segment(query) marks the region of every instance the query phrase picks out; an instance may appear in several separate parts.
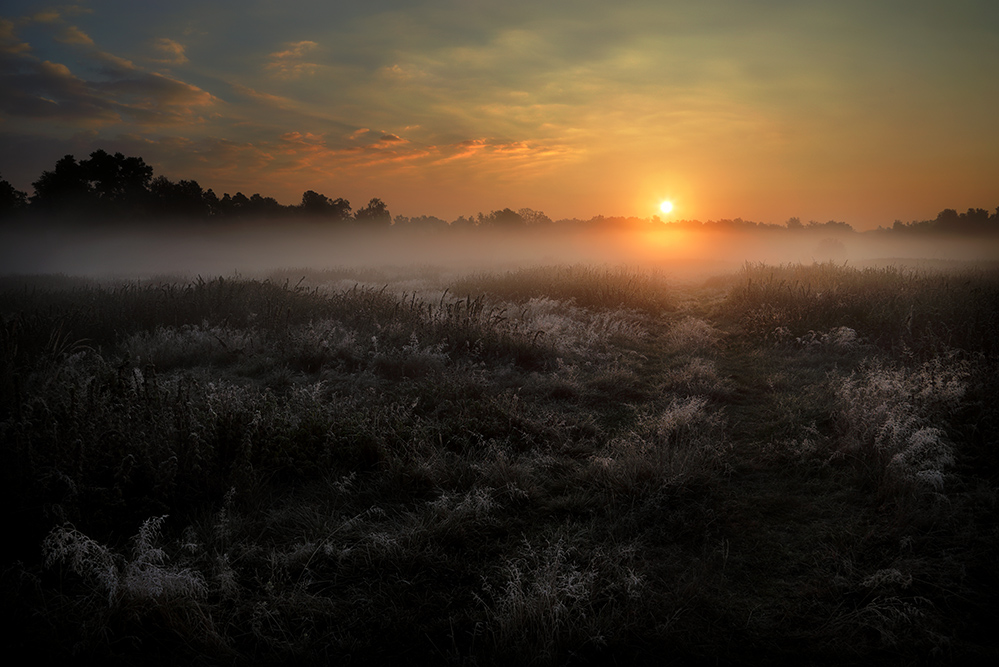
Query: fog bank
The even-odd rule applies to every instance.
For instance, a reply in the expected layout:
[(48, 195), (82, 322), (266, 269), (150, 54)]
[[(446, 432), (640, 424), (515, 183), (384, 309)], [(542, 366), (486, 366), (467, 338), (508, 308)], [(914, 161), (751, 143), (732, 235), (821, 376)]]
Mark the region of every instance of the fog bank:
[(9, 229), (0, 231), (0, 274), (62, 274), (100, 278), (146, 278), (158, 276), (263, 275), (278, 269), (431, 265), (462, 272), (494, 270), (542, 264), (591, 263), (655, 267), (682, 277), (733, 271), (745, 262), (806, 263), (830, 261), (860, 265), (878, 262), (925, 260), (985, 262), (999, 259), (999, 238), (936, 235), (926, 238), (889, 232), (835, 233), (784, 230), (704, 231), (668, 225), (633, 226), (621, 229), (461, 230), (432, 233), (385, 230), (338, 229), (297, 222), (293, 224), (239, 224), (198, 228), (185, 225), (125, 228), (86, 228), (66, 226), (37, 229)]

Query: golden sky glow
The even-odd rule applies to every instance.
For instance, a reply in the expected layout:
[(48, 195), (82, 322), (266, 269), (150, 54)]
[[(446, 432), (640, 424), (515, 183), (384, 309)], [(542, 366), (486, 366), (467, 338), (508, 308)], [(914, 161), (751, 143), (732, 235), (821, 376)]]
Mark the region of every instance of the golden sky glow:
[(453, 217), (505, 207), (542, 209), (553, 218), (659, 214), (662, 200), (674, 202), (671, 218), (846, 221), (861, 229), (903, 220), (932, 218), (942, 208), (995, 207), (999, 202), (999, 124), (999, 5), (992, 0), (803, 2), (786, 0), (673, 2), (666, 0), (488, 2), (481, 0), (260, 1), (138, 3), (121, 0), (52, 4), (12, 0), (0, 8), (0, 175), (31, 194), (30, 182), (67, 152), (82, 158), (97, 148), (139, 155), (170, 179), (193, 178), (219, 193), (240, 190), (296, 203), (307, 188), (360, 204), (377, 195), (397, 214)]

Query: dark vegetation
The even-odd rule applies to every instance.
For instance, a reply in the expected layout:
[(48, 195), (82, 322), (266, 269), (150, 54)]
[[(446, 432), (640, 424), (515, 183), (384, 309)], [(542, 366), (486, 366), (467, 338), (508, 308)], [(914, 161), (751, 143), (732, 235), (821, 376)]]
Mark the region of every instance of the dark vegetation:
[(429, 269), (399, 275), (346, 269), (252, 280), (225, 277), (191, 282), (101, 283), (57, 276), (5, 278), (0, 285), (0, 430), (5, 518), (3, 577), (5, 646), (44, 662), (247, 664), (325, 663), (596, 664), (607, 663), (986, 664), (999, 656), (994, 630), (999, 601), (997, 499), (999, 272), (995, 266), (935, 272), (819, 265), (750, 266), (697, 287), (678, 287), (654, 272), (566, 265), (455, 277)]
[[(139, 158), (98, 150), (82, 161), (69, 154), (60, 159), (51, 171), (44, 171), (33, 184), (33, 196), (15, 189), (8, 181), (0, 179), (0, 222), (42, 226), (59, 221), (92, 226), (151, 224), (204, 224), (238, 221), (283, 221), (306, 218), (332, 226), (370, 230), (389, 229), (430, 234), (475, 229), (506, 232), (534, 230), (631, 231), (638, 229), (661, 228), (664, 223), (657, 217), (649, 219), (596, 216), (588, 221), (573, 219), (554, 221), (542, 212), (526, 208), (515, 211), (509, 208), (448, 221), (432, 216), (392, 216), (383, 200), (374, 197), (366, 205), (354, 211), (349, 201), (310, 190), (304, 192), (298, 205), (282, 205), (273, 198), (256, 193), (248, 197), (241, 192), (219, 196), (210, 188), (206, 190), (195, 180), (172, 181), (164, 176), (153, 177), (153, 168)], [(880, 227), (869, 234), (922, 239), (939, 235), (978, 236), (999, 234), (999, 207), (994, 213), (977, 207), (962, 213), (946, 208), (933, 220), (904, 223), (898, 220), (889, 228)], [(848, 223), (837, 221), (803, 223), (796, 217), (781, 225), (735, 219), (704, 222), (687, 220), (668, 223), (668, 228), (709, 233), (760, 232), (820, 233), (827, 236), (821, 255), (835, 259), (842, 244), (835, 237), (855, 233)]]

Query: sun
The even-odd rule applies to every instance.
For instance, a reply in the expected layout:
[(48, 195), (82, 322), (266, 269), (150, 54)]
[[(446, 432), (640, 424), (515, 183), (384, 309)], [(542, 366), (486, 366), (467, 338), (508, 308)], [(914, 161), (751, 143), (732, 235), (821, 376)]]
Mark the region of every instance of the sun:
[(661, 203), (659, 207), (661, 212), (665, 214), (669, 214), (673, 209), (673, 205), (671, 201), (666, 200)]

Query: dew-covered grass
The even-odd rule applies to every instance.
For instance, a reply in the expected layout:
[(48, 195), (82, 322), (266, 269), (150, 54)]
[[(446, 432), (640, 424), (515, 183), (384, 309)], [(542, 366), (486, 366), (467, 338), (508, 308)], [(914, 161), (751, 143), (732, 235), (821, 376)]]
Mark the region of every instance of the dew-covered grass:
[(0, 279), (0, 452), (7, 536), (3, 544), (6, 643), (43, 661), (231, 664), (348, 662), (358, 664), (774, 663), (833, 664), (979, 662), (995, 657), (998, 460), (996, 274), (982, 269), (929, 273), (826, 265), (753, 266), (700, 287), (675, 285), (651, 270), (576, 265), (459, 276), (433, 268), (290, 271), (263, 279), (232, 277), (105, 283), (62, 277)]

